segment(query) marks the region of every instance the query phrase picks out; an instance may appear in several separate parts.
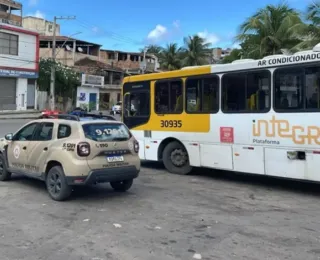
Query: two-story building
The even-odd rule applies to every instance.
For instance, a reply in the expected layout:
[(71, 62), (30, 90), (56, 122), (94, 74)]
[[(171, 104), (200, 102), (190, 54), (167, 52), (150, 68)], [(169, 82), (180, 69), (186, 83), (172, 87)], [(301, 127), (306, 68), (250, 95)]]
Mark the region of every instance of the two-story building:
[[(101, 110), (108, 109), (119, 100), (121, 92), (121, 83), (124, 76), (124, 72), (121, 68), (109, 64), (101, 59), (100, 52), (101, 45), (86, 41), (60, 35), (56, 37), (56, 45), (57, 49), (56, 54), (56, 60), (61, 63), (72, 68), (81, 74), (85, 74), (87, 78), (99, 78), (103, 77), (103, 85), (99, 84), (82, 84), (79, 87), (84, 96), (91, 97), (90, 101), (86, 99), (80, 103), (88, 103), (87, 105), (94, 103), (94, 107)], [(40, 57), (47, 58), (51, 58), (53, 40), (52, 36), (40, 35)], [(77, 104), (78, 102), (79, 96), (77, 96)]]
[(22, 9), (22, 5), (14, 1), (4, 0), (0, 0), (0, 4), (1, 8), (0, 13), (1, 20), (0, 25), (0, 111), (9, 110), (21, 110), (34, 109), (36, 106), (36, 79), (38, 78), (39, 64), (39, 36), (37, 32), (21, 28), (21, 20), (15, 14), (14, 19), (16, 20), (12, 20), (11, 10)]
[[(80, 85), (82, 96), (91, 97), (90, 103), (97, 103), (97, 108), (104, 109), (110, 109), (111, 106), (121, 99), (121, 86), (122, 80), (125, 75), (130, 75), (156, 72), (159, 67), (158, 61), (156, 57), (148, 54), (118, 51), (108, 50), (101, 49), (102, 45), (83, 40), (77, 39), (70, 36), (64, 36), (60, 34), (60, 26), (58, 26), (56, 36), (56, 55), (55, 59), (65, 65), (71, 67), (76, 71), (82, 74), (86, 74), (86, 77), (93, 79), (99, 78), (99, 83), (102, 76), (103, 78), (103, 86), (100, 84), (94, 84)], [(51, 58), (53, 41), (52, 30), (52, 22), (39, 18), (27, 16), (23, 20), (23, 26), (27, 29), (32, 29), (37, 30), (40, 35), (40, 58)], [(77, 102), (81, 98), (77, 96)]]

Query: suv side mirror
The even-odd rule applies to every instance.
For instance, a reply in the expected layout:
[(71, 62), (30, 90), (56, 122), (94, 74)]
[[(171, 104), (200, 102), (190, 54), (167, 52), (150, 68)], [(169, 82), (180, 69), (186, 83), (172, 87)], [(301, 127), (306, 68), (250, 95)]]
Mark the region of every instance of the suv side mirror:
[(5, 139), (9, 141), (11, 141), (13, 139), (13, 135), (14, 134), (10, 133), (6, 135), (5, 134)]

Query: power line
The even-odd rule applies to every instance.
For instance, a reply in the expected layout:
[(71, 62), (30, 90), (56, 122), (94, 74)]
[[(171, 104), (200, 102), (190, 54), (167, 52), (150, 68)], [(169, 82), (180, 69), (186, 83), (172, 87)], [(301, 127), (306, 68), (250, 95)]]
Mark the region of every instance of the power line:
[(129, 37), (124, 36), (114, 32), (106, 30), (102, 28), (91, 24), (91, 25), (87, 22), (83, 20), (77, 19), (78, 23), (82, 26), (92, 31), (95, 27), (96, 29), (97, 27), (98, 31), (101, 31), (108, 35), (109, 35), (109, 37), (114, 39), (115, 40), (121, 41), (127, 43), (132, 43), (136, 44), (139, 42)]

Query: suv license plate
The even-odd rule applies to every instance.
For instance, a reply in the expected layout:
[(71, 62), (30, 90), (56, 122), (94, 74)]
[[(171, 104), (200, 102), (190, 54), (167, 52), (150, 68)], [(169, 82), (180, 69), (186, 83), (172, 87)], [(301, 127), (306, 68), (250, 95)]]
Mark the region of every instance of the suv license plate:
[(120, 162), (124, 161), (124, 160), (123, 156), (114, 156), (110, 157), (107, 157), (107, 161), (110, 162)]

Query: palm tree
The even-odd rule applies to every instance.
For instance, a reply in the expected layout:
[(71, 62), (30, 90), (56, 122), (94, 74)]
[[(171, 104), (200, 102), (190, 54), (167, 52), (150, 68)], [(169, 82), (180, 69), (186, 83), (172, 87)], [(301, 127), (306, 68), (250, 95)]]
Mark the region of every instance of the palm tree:
[(180, 69), (181, 67), (181, 50), (176, 43), (170, 43), (172, 44), (168, 44), (160, 53), (159, 57), (159, 61), (161, 65), (162, 68), (168, 70), (173, 70)]
[(309, 23), (305, 26), (305, 29), (303, 35), (302, 33), (303, 39), (303, 40), (297, 47), (297, 49), (309, 49), (313, 47), (320, 42), (320, 1), (312, 3), (307, 7), (307, 9), (306, 18)]
[(240, 27), (239, 33), (236, 37), (236, 41), (240, 42), (248, 48), (244, 50), (247, 57), (257, 58), (257, 57), (261, 58), (264, 56), (282, 53), (281, 49), (288, 49), (290, 50), (294, 48), (302, 41), (300, 33), (305, 29), (305, 25), (301, 20), (298, 12), (290, 7), (286, 4), (280, 4), (278, 5), (268, 5), (264, 8), (259, 10), (251, 17), (246, 20)]
[(204, 39), (196, 35), (194, 36), (189, 36), (185, 38), (184, 37), (184, 42), (185, 46), (183, 50), (183, 57), (184, 55), (183, 61), (183, 65), (186, 66), (194, 66), (208, 64), (209, 62), (208, 60), (210, 56), (210, 52), (209, 47), (210, 47), (210, 43), (206, 43)]
[(225, 64), (226, 63), (230, 63), (241, 58), (242, 54), (242, 50), (238, 49), (233, 49), (229, 55), (225, 56), (221, 62), (221, 63)]
[(313, 23), (315, 25), (320, 25), (320, 1), (316, 2), (314, 2), (308, 5), (307, 10), (307, 19)]
[(148, 45), (147, 47), (146, 45), (147, 51), (148, 54), (152, 54), (156, 56), (160, 56), (159, 55), (161, 52), (163, 48), (157, 45)]

